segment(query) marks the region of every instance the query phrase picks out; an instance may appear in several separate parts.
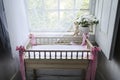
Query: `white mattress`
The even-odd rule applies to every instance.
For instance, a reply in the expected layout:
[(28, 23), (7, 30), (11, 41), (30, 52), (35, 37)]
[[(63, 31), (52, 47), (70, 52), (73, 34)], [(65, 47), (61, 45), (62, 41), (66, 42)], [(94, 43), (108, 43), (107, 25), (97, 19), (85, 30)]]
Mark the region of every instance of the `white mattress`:
[(88, 46), (75, 45), (37, 45), (39, 46), (34, 46), (29, 50), (88, 50), (87, 47)]

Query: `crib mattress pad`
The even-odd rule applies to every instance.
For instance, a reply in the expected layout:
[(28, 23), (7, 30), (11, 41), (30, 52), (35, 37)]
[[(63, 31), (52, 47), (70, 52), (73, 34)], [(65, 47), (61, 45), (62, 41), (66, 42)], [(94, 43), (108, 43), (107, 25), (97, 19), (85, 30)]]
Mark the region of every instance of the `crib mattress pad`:
[(33, 47), (29, 50), (88, 50), (87, 47), (88, 46), (75, 45), (39, 45), (35, 46), (31, 46)]

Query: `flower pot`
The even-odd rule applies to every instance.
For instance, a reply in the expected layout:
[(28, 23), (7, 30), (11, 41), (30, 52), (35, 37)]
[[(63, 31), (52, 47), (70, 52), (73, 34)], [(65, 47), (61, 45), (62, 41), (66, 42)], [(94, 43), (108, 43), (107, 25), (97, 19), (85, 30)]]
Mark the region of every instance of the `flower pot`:
[(80, 26), (80, 35), (82, 35), (84, 33), (89, 33), (89, 27), (84, 27)]

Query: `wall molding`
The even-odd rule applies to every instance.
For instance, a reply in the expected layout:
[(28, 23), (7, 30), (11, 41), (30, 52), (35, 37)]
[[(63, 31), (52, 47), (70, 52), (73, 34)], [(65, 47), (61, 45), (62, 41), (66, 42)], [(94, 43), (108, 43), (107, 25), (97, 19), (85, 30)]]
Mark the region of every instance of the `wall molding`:
[(11, 80), (15, 80), (16, 77), (19, 71), (16, 71), (12, 76), (10, 79)]

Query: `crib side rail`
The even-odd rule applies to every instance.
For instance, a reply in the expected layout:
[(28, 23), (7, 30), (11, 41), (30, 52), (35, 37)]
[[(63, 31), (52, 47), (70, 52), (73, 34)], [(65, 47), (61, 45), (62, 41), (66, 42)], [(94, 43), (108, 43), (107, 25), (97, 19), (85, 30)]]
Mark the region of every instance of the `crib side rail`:
[(90, 41), (88, 40), (90, 39), (86, 39), (87, 47), (89, 49), (93, 48), (94, 47)]
[(91, 56), (90, 50), (25, 50), (25, 53), (24, 58), (27, 59), (90, 59), (90, 55)]
[(80, 37), (66, 36), (65, 37), (63, 36), (48, 37), (41, 37), (37, 36), (35, 37), (36, 43), (37, 45), (41, 44), (43, 45), (47, 45), (51, 44), (49, 45), (54, 44), (70, 44), (72, 42), (79, 44), (82, 42), (82, 38)]
[(31, 43), (30, 45), (30, 40), (28, 39), (24, 45), (25, 49), (28, 49), (32, 47)]

